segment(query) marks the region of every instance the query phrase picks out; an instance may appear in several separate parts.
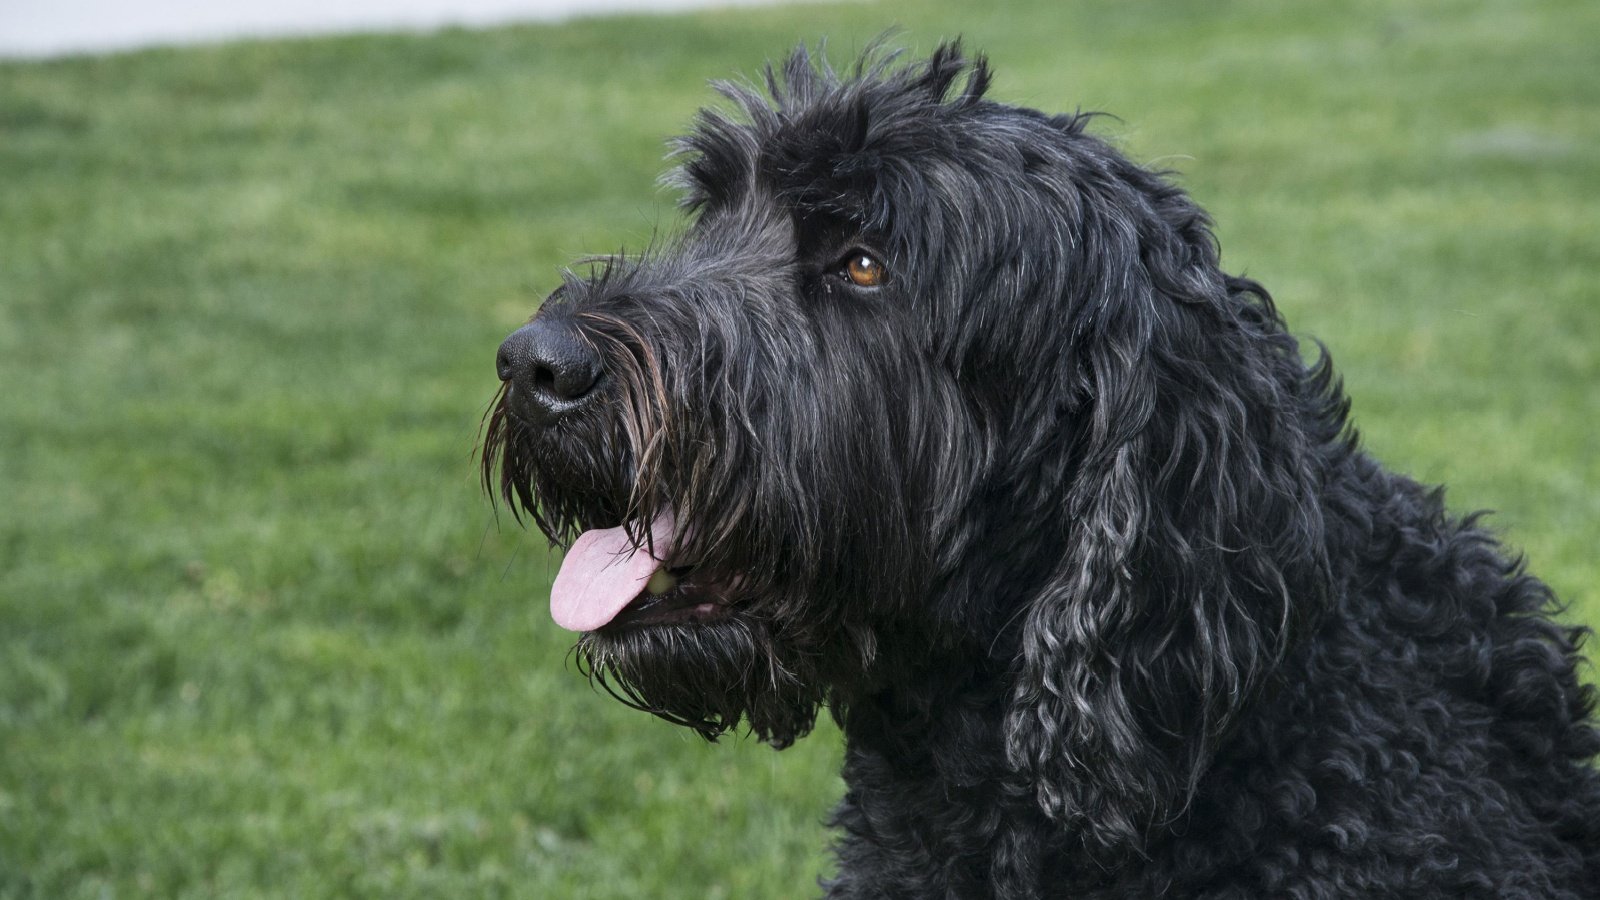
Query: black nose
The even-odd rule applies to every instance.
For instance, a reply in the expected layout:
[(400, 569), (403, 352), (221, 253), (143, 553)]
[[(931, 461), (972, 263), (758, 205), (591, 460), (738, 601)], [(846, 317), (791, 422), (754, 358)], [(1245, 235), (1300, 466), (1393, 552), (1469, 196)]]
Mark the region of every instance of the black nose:
[(497, 376), (511, 387), (509, 400), (517, 411), (538, 423), (548, 424), (579, 406), (599, 382), (602, 372), (599, 357), (569, 319), (540, 317), (514, 332), (500, 346), (497, 357)]

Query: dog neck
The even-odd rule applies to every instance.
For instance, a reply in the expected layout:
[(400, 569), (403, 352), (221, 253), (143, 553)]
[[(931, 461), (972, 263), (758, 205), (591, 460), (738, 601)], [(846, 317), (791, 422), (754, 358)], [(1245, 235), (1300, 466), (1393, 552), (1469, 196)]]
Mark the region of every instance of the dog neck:
[[(919, 660), (884, 660), (897, 668), (887, 686), (834, 710), (847, 739), (843, 775), (848, 789), (831, 822), (847, 836), (839, 848), (843, 871), (879, 873), (895, 884), (920, 884), (933, 896), (980, 896), (997, 880), (1026, 884), (1039, 877), (1038, 871), (998, 872), (1014, 862), (1035, 870), (1039, 855), (1011, 846), (1049, 829), (1031, 791), (1005, 763), (1005, 718), (1012, 686), (1007, 664), (990, 655), (990, 648), (969, 647), (922, 654)], [(835, 883), (833, 896), (870, 896), (874, 885)], [(971, 845), (974, 823), (981, 823), (982, 845)], [(951, 844), (954, 836), (962, 836), (962, 847)]]

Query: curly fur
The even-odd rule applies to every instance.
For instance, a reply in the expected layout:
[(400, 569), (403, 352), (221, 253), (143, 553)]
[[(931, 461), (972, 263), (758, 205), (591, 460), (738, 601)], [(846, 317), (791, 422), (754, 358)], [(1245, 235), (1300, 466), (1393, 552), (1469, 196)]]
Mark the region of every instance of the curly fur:
[[(586, 528), (639, 524), (670, 507), (680, 524), (668, 564), (686, 566), (723, 614), (705, 621), (598, 629), (579, 641), (589, 672), (628, 702), (713, 737), (741, 722), (779, 748), (804, 734), (826, 705), (847, 737), (837, 874), (824, 885), (829, 897), (1600, 898), (1600, 786), (1594, 692), (1576, 676), (1582, 630), (1556, 624), (1552, 595), (1476, 521), (1447, 514), (1440, 493), (1386, 470), (1359, 449), (1340, 384), (1325, 352), (1309, 366), (1262, 286), (1222, 272), (1206, 215), (1180, 190), (1086, 131), (1089, 115), (1051, 116), (986, 100), (988, 68), (951, 43), (914, 65), (874, 51), (844, 75), (799, 50), (758, 89), (722, 84), (736, 112), (706, 111), (678, 147), (690, 227), (667, 246), (566, 279), (539, 316), (568, 318), (592, 346), (606, 374), (595, 399), (551, 427), (520, 417), (515, 382), (505, 385), (486, 433), (485, 479), (559, 544)], [(866, 290), (838, 277), (835, 262), (853, 248), (868, 248), (888, 264), (889, 282)]]

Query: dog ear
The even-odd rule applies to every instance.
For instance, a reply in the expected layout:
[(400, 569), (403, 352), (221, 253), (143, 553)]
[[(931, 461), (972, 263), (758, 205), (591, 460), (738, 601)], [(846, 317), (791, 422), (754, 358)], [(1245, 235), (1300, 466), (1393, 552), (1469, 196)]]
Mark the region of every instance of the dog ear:
[(1056, 427), (1066, 430), (1060, 508), (1066, 551), (1024, 613), (1006, 736), (1009, 761), (1032, 787), (1045, 814), (1073, 830), (1098, 857), (1139, 850), (1150, 830), (1181, 816), (1203, 772), (1242, 708), (1259, 692), (1306, 618), (1316, 609), (1325, 566), (1314, 447), (1340, 439), (1344, 406), (1327, 364), (1307, 370), (1266, 293), (1255, 283), (1222, 275), (1204, 215), (1181, 192), (1139, 169), (1118, 179), (1130, 194), (1085, 199), (1072, 313), (1077, 324), (1067, 363), (1079, 402)]

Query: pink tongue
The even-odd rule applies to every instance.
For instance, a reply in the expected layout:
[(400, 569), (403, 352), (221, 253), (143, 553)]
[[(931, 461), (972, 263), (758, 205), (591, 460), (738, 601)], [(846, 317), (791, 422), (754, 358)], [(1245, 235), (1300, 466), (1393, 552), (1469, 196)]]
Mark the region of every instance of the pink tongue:
[[(641, 592), (660, 563), (646, 548), (634, 549), (623, 526), (586, 531), (577, 538), (566, 554), (551, 590), (551, 615), (558, 625), (571, 631), (593, 631), (607, 624)], [(650, 541), (657, 553), (668, 554), (675, 521), (670, 511), (663, 511), (650, 525)]]

